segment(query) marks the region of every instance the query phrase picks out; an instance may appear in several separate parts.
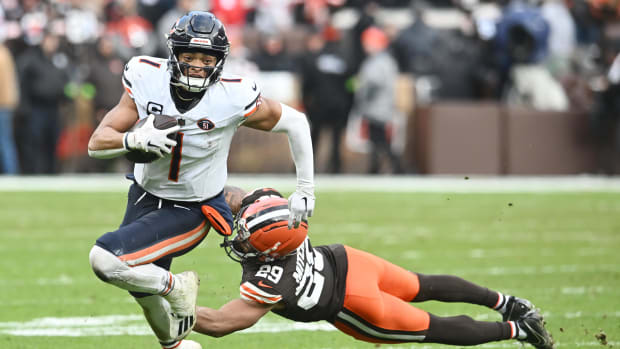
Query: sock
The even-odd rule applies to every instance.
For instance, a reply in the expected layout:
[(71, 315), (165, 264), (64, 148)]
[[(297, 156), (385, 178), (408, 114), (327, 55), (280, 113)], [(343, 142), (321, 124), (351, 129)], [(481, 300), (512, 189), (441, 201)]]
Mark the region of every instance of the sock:
[(502, 294), (501, 292), (497, 292), (498, 296), (498, 298), (497, 302), (493, 308), (495, 310), (496, 310), (502, 314), (503, 314), (507, 311), (506, 307), (508, 303), (508, 302), (512, 296)]
[(411, 302), (420, 302), (430, 300), (435, 300), (443, 302), (461, 302), (479, 305), (493, 308), (497, 303), (497, 297), (498, 293), (487, 288), (473, 283), (458, 277), (450, 275), (429, 275), (417, 273), (420, 287), (418, 293)]
[(158, 291), (150, 293), (159, 294), (168, 294), (173, 288), (175, 283), (175, 279), (174, 275), (167, 270), (160, 267), (156, 265), (151, 263), (137, 266), (131, 268), (133, 276), (140, 275), (140, 279), (144, 280), (145, 283), (148, 280), (150, 287), (153, 287)]
[(173, 286), (174, 280), (169, 271), (154, 264), (148, 264), (130, 267), (110, 252), (98, 246), (94, 246), (91, 250), (89, 257), (92, 268), (96, 275), (102, 280), (129, 291), (151, 294), (160, 294), (163, 292), (168, 292)]
[(426, 336), (423, 342), (428, 343), (437, 343), (464, 346), (476, 345), (495, 341), (499, 341), (509, 339), (516, 333), (516, 326), (508, 322), (498, 322), (476, 321), (467, 316), (438, 317), (429, 313), (430, 321)]
[(165, 296), (169, 294), (174, 288), (176, 282), (176, 278), (172, 273), (168, 272), (168, 277), (167, 277), (164, 289), (160, 294), (161, 296)]
[(170, 310), (170, 307), (167, 301), (160, 296), (156, 295), (134, 299), (136, 300), (142, 308), (146, 319), (154, 333), (164, 348), (173, 348), (178, 343), (171, 334), (171, 326), (169, 314)]

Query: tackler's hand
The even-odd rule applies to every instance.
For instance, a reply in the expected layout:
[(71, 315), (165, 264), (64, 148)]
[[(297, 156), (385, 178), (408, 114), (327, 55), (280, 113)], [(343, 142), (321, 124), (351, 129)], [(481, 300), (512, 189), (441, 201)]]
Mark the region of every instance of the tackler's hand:
[(312, 190), (297, 189), (288, 199), (288, 205), (290, 213), (288, 224), (289, 229), (293, 227), (297, 228), (302, 221), (312, 216), (314, 210), (315, 202), (315, 198)]

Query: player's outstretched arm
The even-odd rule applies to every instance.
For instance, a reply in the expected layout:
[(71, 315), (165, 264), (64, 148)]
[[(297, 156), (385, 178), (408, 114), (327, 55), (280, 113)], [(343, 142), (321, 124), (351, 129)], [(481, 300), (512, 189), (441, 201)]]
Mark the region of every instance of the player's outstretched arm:
[(238, 187), (226, 185), (224, 188), (224, 194), (225, 200), (231, 209), (233, 216), (237, 214), (241, 208), (241, 204), (244, 196), (246, 195), (246, 191)]
[(239, 298), (231, 301), (223, 306), (218, 310), (199, 306), (197, 308), (197, 323), (193, 330), (200, 333), (214, 337), (221, 337), (236, 331), (251, 327), (261, 318), (275, 306), (275, 304), (265, 305)]
[(138, 113), (137, 108), (134, 102), (128, 94), (124, 92), (118, 104), (111, 110), (107, 113), (101, 122), (92, 134), (88, 144), (89, 156), (97, 158), (112, 158), (123, 154), (127, 152), (123, 144), (123, 137), (125, 132), (135, 125), (138, 118)]
[(245, 126), (261, 130), (286, 133), (288, 137), (292, 155), (296, 166), (297, 180), (296, 190), (289, 198), (289, 208), (290, 212), (289, 227), (293, 226), (298, 227), (301, 221), (312, 215), (315, 206), (314, 187), (314, 167), (312, 143), (309, 124), (304, 114), (287, 105), (263, 97), (257, 109), (244, 124)]

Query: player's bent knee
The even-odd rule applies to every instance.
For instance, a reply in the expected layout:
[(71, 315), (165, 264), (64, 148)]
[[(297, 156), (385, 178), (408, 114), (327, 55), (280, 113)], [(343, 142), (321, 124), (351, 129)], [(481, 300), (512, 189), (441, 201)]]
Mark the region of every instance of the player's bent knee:
[(90, 250), (89, 259), (91, 267), (96, 276), (103, 281), (109, 283), (115, 279), (119, 275), (118, 271), (120, 266), (122, 268), (123, 264), (114, 254), (96, 245)]

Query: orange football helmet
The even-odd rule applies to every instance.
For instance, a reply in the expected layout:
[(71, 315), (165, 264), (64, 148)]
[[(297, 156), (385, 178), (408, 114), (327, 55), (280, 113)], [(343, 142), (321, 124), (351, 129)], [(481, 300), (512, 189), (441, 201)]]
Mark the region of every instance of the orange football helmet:
[[(261, 261), (267, 262), (290, 255), (300, 246), (307, 237), (308, 229), (308, 221), (302, 221), (299, 227), (288, 229), (288, 222), (289, 215), (288, 202), (275, 190), (269, 189), (266, 195), (254, 200), (241, 208), (235, 220), (235, 226), (236, 234), (231, 241), (226, 236), (221, 246), (225, 248), (227, 254), (235, 261), (242, 262), (251, 258), (257, 258)], [(248, 195), (261, 191), (258, 189)]]

